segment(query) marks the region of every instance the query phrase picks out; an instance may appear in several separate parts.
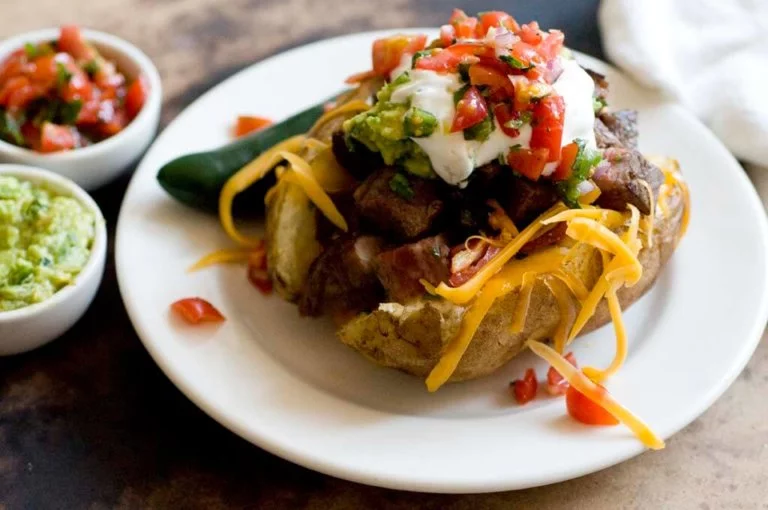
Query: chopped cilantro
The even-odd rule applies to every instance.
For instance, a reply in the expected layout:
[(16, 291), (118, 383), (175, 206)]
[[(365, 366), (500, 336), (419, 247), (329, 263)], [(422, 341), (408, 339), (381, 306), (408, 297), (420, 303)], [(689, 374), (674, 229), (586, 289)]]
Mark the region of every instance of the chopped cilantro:
[(487, 140), (495, 128), (494, 122), (492, 116), (489, 114), (480, 122), (464, 130), (463, 133), (465, 140), (475, 140), (483, 142)]
[(68, 103), (64, 102), (60, 103), (57, 114), (59, 124), (70, 125), (74, 125), (82, 107), (82, 101), (78, 99)]
[(530, 124), (533, 116), (531, 111), (523, 111), (515, 118), (511, 119), (505, 123), (505, 127), (513, 129), (518, 129), (522, 128), (526, 124)]
[(60, 62), (56, 62), (57, 76), (57, 86), (62, 87), (68, 84), (72, 77), (72, 72), (71, 74), (65, 65)]
[(411, 200), (415, 195), (415, 194), (409, 182), (407, 177), (401, 173), (396, 173), (391, 179), (389, 183), (389, 188), (399, 196), (407, 200)]
[(83, 69), (90, 77), (94, 77), (98, 72), (100, 68), (98, 61), (96, 59), (92, 59), (83, 65)]
[(460, 63), (458, 67), (458, 73), (462, 81), (466, 82), (470, 82), (469, 71), (470, 65), (466, 63)]
[(415, 53), (412, 58), (411, 68), (415, 68), (416, 63), (419, 59), (424, 57), (431, 56), (432, 54), (432, 50), (426, 49), (428, 50), (422, 50)]
[(0, 109), (0, 138), (1, 138), (19, 146), (25, 146), (25, 139), (21, 132), (20, 127), (23, 122), (23, 118), (21, 122), (8, 112), (4, 110)]
[(455, 92), (453, 96), (454, 104), (456, 104), (463, 98), (470, 86), (470, 85), (467, 84), (462, 87)]
[(511, 55), (503, 55), (499, 57), (502, 61), (506, 63), (511, 67), (518, 70), (525, 71), (532, 69), (535, 65), (531, 63), (527, 65), (520, 60), (515, 57)]
[(24, 46), (24, 50), (26, 55), (29, 59), (35, 59), (38, 55), (38, 46), (30, 42), (26, 42)]
[(573, 141), (578, 145), (578, 152), (571, 169), (571, 174), (569, 178), (556, 184), (556, 190), (566, 204), (572, 208), (579, 208), (578, 199), (580, 195), (578, 185), (589, 177), (591, 170), (602, 160), (602, 153), (598, 150), (586, 147), (586, 142), (582, 139), (577, 139)]

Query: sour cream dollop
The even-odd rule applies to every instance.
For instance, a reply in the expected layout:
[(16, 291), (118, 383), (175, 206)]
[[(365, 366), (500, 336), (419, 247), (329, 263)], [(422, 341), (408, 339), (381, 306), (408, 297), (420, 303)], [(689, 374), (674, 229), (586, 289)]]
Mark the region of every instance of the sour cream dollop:
[[(522, 126), (517, 137), (511, 137), (504, 133), (495, 119), (495, 129), (485, 141), (465, 140), (462, 132), (451, 133), (450, 128), (455, 114), (454, 95), (463, 85), (458, 75), (453, 73), (437, 73), (431, 70), (410, 69), (411, 55), (404, 55), (400, 66), (391, 73), (392, 80), (407, 71), (411, 80), (395, 89), (390, 100), (395, 103), (408, 103), (435, 116), (440, 126), (431, 136), (412, 139), (428, 156), (435, 172), (448, 184), (464, 187), (474, 169), (490, 162), (507, 153), (514, 146), (529, 148), (532, 130), (529, 124)], [(574, 60), (560, 57), (563, 71), (553, 85), (555, 92), (564, 98), (565, 115), (562, 145), (567, 145), (577, 138), (585, 139), (587, 147), (595, 147), (593, 99), (594, 84), (591, 78)], [(556, 165), (550, 164), (544, 173), (551, 173)]]

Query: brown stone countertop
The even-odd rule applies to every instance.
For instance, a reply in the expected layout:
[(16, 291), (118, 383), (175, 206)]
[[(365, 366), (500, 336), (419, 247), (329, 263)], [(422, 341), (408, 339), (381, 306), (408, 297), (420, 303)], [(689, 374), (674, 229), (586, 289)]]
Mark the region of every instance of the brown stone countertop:
[[(107, 271), (98, 296), (86, 316), (63, 338), (30, 354), (0, 359), (0, 510), (35, 509), (173, 508), (178, 509), (255, 508), (355, 509), (398, 508), (438, 509), (587, 508), (594, 510), (625, 508), (672, 509), (768, 508), (768, 344), (762, 342), (744, 373), (711, 409), (672, 439), (662, 452), (649, 452), (613, 468), (561, 484), (527, 490), (483, 495), (427, 495), (368, 487), (315, 473), (268, 454), (227, 431), (190, 403), (162, 374), (136, 337), (119, 297), (111, 249)], [(506, 1), (434, 0), (3, 0), (0, 9), (0, 38), (36, 28), (74, 23), (114, 33), (141, 46), (157, 64), (165, 85), (164, 125), (202, 92), (240, 68), (284, 49), (331, 36), (370, 29), (441, 24), (455, 5), (469, 11), (505, 9), (520, 19), (539, 19), (544, 26), (564, 27), (569, 46), (602, 57), (595, 19), (597, 0), (510, 0)], [(120, 201), (128, 181), (127, 177), (94, 193), (106, 216), (112, 238)]]

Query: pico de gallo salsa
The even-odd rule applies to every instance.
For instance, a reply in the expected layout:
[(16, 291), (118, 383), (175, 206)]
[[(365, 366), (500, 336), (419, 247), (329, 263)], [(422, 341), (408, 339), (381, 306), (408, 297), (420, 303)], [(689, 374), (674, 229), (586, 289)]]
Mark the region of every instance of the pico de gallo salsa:
[(516, 173), (533, 181), (544, 179), (554, 182), (564, 201), (574, 204), (580, 193), (579, 184), (587, 179), (590, 171), (601, 159), (594, 140), (593, 81), (564, 47), (564, 36), (560, 30), (542, 30), (536, 21), (521, 25), (507, 13), (495, 11), (481, 13), (473, 17), (456, 8), (448, 24), (441, 26), (439, 38), (430, 43), (425, 35), (400, 34), (375, 41), (372, 48), (372, 70), (352, 76), (347, 81), (354, 82), (380, 75), (389, 82), (379, 94), (375, 107), (348, 121), (344, 127), (349, 145), (362, 144), (369, 150), (380, 153), (386, 163), (400, 166), (421, 177), (439, 177), (450, 184), (464, 186), (475, 168), (495, 160), (509, 167)]
[(102, 141), (120, 132), (140, 113), (148, 94), (148, 84), (142, 75), (130, 83), (114, 64), (102, 56), (92, 44), (85, 40), (80, 28), (70, 25), (61, 28), (58, 40), (28, 43), (12, 53), (0, 65), (0, 139), (15, 145), (43, 153), (49, 153), (80, 148)]

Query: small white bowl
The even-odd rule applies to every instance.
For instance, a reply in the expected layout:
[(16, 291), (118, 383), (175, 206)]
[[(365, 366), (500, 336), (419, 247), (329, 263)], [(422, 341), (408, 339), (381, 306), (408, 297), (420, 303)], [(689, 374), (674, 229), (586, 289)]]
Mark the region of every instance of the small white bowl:
[[(113, 35), (91, 30), (83, 30), (84, 38), (93, 44), (105, 58), (116, 63), (118, 70), (125, 75), (129, 82), (143, 74), (149, 84), (149, 93), (142, 110), (120, 133), (91, 146), (58, 153), (42, 154), (0, 140), (0, 163), (17, 163), (47, 169), (69, 178), (86, 190), (93, 190), (113, 180), (134, 163), (150, 144), (157, 130), (161, 111), (162, 87), (158, 71), (149, 58), (135, 46)], [(44, 29), (15, 36), (0, 43), (0, 62), (28, 42), (36, 43), (58, 39), (59, 29)]]
[(95, 296), (103, 276), (107, 249), (107, 233), (104, 218), (98, 206), (86, 192), (70, 180), (46, 170), (18, 165), (0, 165), (0, 175), (10, 175), (39, 185), (43, 185), (60, 194), (74, 197), (92, 212), (96, 220), (95, 234), (91, 250), (90, 258), (73, 283), (61, 289), (47, 300), (22, 308), (10, 311), (0, 311), (0, 355), (10, 355), (28, 351), (51, 341), (65, 333), (85, 312)]

